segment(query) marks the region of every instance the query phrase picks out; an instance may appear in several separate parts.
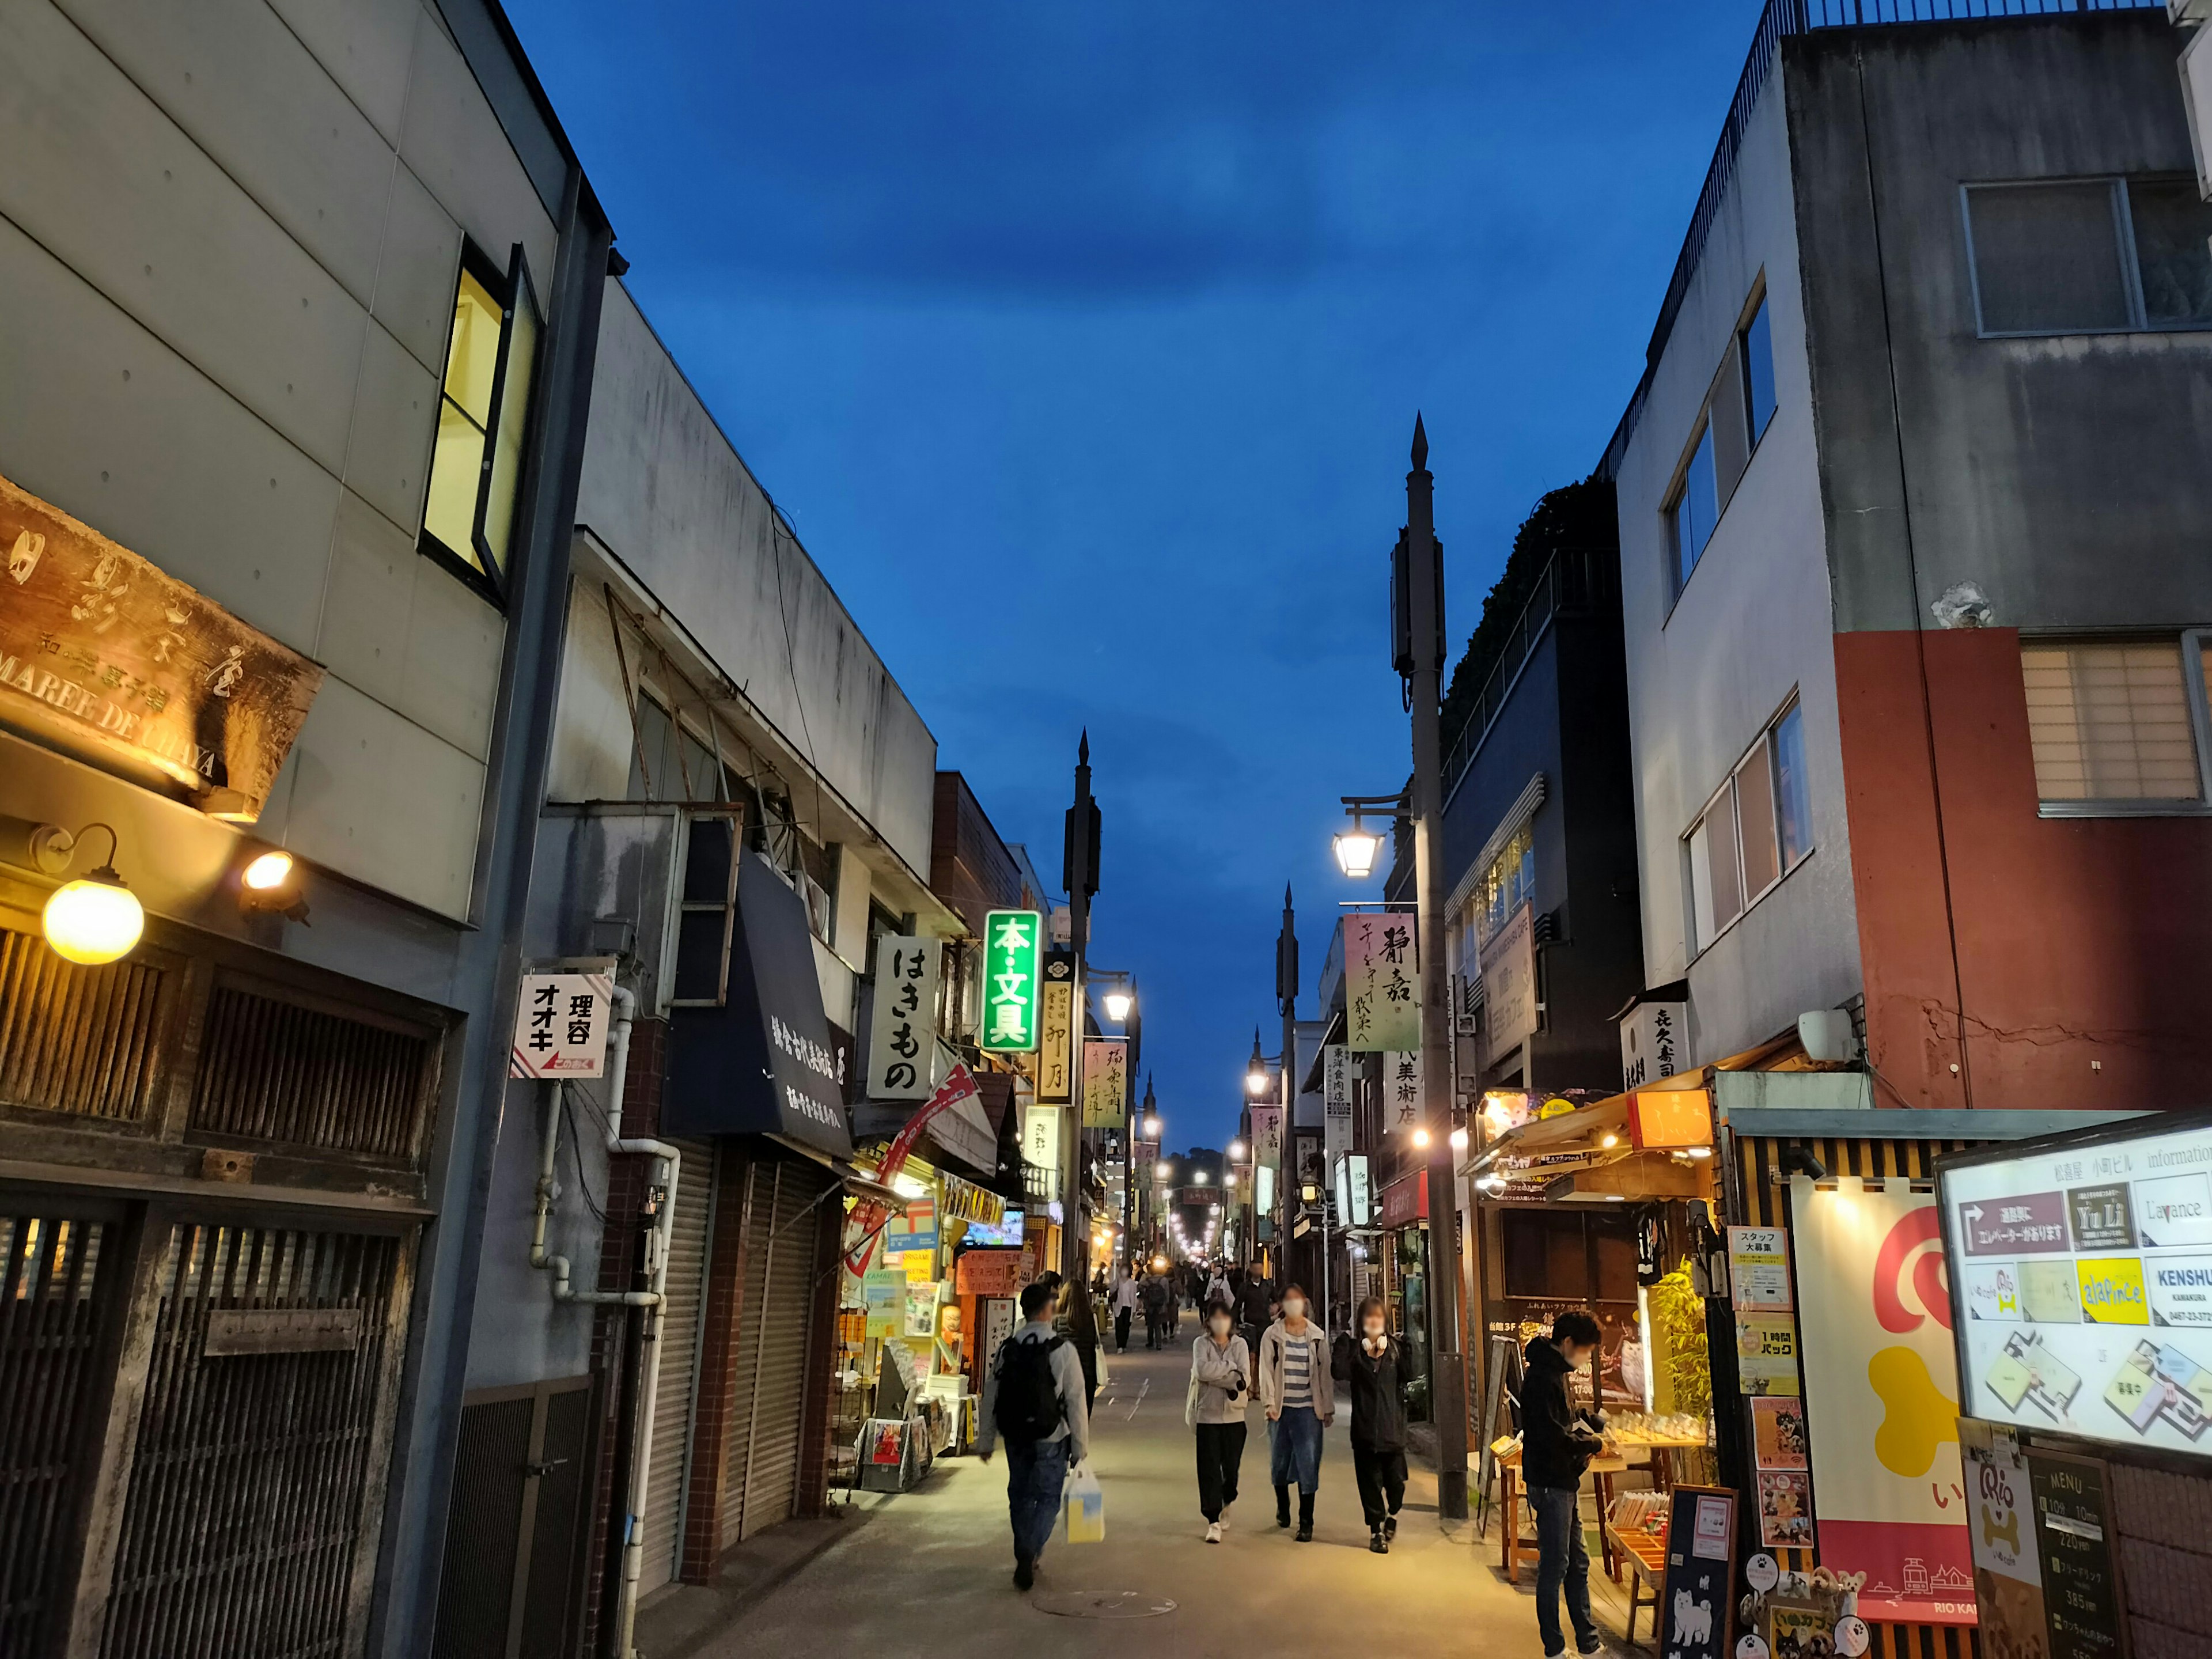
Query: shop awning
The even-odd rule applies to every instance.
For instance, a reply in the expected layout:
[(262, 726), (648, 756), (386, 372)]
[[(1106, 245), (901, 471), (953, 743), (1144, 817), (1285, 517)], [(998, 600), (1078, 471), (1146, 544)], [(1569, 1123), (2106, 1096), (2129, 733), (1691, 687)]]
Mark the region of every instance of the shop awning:
[[(1485, 1196), (1498, 1198), (1611, 1199), (1709, 1196), (1711, 1191), (1710, 1115), (1703, 1095), (1683, 1090), (1650, 1090), (1613, 1096), (1553, 1117), (1538, 1119), (1506, 1131), (1478, 1152), (1464, 1168)], [(1684, 1107), (1695, 1127), (1686, 1128), (1666, 1107)], [(1638, 1108), (1638, 1094), (1654, 1097)]]

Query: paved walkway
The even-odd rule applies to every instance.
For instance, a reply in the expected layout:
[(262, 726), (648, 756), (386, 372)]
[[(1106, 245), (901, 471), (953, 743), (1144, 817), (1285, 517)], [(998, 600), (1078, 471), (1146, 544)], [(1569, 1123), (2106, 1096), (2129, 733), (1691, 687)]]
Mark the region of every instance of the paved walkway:
[[(1106, 1541), (1085, 1547), (1054, 1540), (1030, 1596), (1013, 1589), (1002, 1455), (985, 1468), (971, 1456), (943, 1460), (921, 1489), (889, 1500), (867, 1520), (694, 1651), (719, 1659), (836, 1656), (838, 1659), (1035, 1659), (1036, 1655), (1142, 1655), (1144, 1659), (1273, 1659), (1274, 1656), (1540, 1655), (1529, 1589), (1508, 1588), (1495, 1569), (1495, 1548), (1449, 1537), (1436, 1521), (1434, 1477), (1416, 1464), (1398, 1541), (1388, 1558), (1368, 1551), (1342, 1413), (1328, 1437), (1315, 1542), (1300, 1546), (1274, 1527), (1263, 1425), (1256, 1410), (1243, 1468), (1243, 1493), (1224, 1544), (1206, 1546), (1196, 1499), (1191, 1437), (1182, 1419), (1192, 1320), (1175, 1349), (1115, 1357), (1094, 1415), (1093, 1462), (1107, 1495)], [(1136, 1620), (1054, 1616), (1041, 1608), (1072, 1591), (1129, 1591), (1175, 1601), (1174, 1612)]]

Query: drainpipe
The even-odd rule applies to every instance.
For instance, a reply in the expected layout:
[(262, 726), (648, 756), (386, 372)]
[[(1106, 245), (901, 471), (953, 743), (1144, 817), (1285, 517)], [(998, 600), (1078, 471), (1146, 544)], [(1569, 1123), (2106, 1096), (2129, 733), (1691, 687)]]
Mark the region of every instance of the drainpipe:
[(562, 1084), (556, 1083), (553, 1106), (543, 1136), (530, 1261), (533, 1267), (552, 1272), (554, 1297), (562, 1303), (646, 1309), (640, 1399), (634, 1432), (629, 1438), (629, 1482), (624, 1507), (622, 1582), (617, 1613), (619, 1638), (615, 1651), (624, 1659), (635, 1659), (634, 1627), (643, 1558), (642, 1515), (649, 1487), (650, 1456), (659, 1365), (659, 1321), (665, 1298), (672, 1222), (682, 1161), (679, 1148), (660, 1139), (623, 1136), (620, 1132), (635, 999), (634, 992), (617, 985), (614, 990), (608, 1069), (610, 1136), (605, 1145), (609, 1154), (653, 1157), (666, 1166), (657, 1221), (647, 1241), (647, 1289), (614, 1291), (574, 1290), (570, 1284), (570, 1264), (566, 1258), (545, 1252), (544, 1241), (548, 1214), (558, 1187), (555, 1174)]

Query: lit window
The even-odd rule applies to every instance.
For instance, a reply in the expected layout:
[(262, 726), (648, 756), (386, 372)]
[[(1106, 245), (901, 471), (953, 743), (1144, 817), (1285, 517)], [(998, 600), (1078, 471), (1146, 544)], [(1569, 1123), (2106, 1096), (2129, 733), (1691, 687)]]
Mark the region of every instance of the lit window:
[(1703, 950), (1783, 879), (1811, 851), (1810, 809), (1800, 705), (1794, 700), (1754, 741), (1683, 839), (1688, 870), (1692, 954)]
[(1986, 336), (2212, 328), (2212, 213), (2188, 179), (2098, 178), (1970, 186), (1964, 191), (1979, 331)]
[(2045, 803), (2203, 802), (2205, 792), (2197, 726), (2206, 718), (2206, 664), (2200, 638), (2194, 635), (2161, 640), (2022, 642), (2021, 658), (2031, 745), (2039, 796)]
[(1534, 867), (1532, 827), (1524, 823), (1484, 872), (1476, 897), (1475, 916), (1478, 948), (1505, 924), (1523, 902), (1533, 902), (1534, 886)]
[(496, 599), (503, 592), (509, 568), (516, 501), (521, 479), (539, 324), (533, 291), (519, 245), (503, 276), (471, 245), (464, 247), (422, 526), (422, 548)]
[(1678, 593), (1689, 578), (1717, 523), (1718, 511), (1711, 424), (1704, 421), (1686, 466), (1681, 483), (1668, 511), (1671, 518), (1675, 588)]

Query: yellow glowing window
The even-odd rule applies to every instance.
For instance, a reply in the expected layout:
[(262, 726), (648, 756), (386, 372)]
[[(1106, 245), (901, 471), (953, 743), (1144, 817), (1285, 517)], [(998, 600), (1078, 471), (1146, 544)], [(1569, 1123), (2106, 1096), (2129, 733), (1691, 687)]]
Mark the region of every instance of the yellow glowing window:
[(509, 272), (503, 277), (472, 248), (466, 250), (457, 291), (423, 522), (426, 550), (437, 552), (496, 596), (505, 585), (523, 460), (539, 323), (526, 266), (517, 246)]

